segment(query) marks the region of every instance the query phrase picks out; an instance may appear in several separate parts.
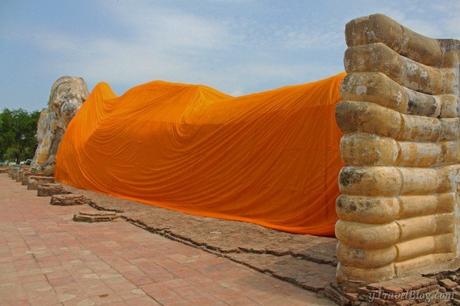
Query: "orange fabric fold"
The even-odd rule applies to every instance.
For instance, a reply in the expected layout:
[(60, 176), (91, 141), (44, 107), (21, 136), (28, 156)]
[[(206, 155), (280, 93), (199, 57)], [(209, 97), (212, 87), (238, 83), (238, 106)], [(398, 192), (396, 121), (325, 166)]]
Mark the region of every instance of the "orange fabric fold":
[(336, 219), (335, 202), (338, 192), (337, 176), (342, 164), (339, 154), (339, 142), (341, 134), (335, 122), (335, 105), (340, 99), (339, 88), (345, 72), (323, 80), (237, 97), (230, 96), (205, 86), (154, 81), (134, 87), (121, 96), (116, 96), (107, 83), (97, 84), (68, 127), (58, 150), (55, 176), (58, 181), (80, 188), (92, 190), (135, 201), (195, 215), (250, 222), (274, 229), (295, 233), (333, 236)]

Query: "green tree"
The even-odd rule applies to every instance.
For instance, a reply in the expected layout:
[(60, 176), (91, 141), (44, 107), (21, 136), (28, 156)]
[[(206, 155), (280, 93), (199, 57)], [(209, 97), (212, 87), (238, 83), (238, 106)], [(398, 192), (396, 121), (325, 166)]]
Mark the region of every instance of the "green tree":
[(0, 160), (9, 160), (18, 163), (23, 160), (33, 157), (37, 144), (35, 136), (37, 124), (39, 116), (39, 112), (36, 111), (32, 112), (28, 112), (22, 109), (13, 110), (5, 109), (0, 113)]

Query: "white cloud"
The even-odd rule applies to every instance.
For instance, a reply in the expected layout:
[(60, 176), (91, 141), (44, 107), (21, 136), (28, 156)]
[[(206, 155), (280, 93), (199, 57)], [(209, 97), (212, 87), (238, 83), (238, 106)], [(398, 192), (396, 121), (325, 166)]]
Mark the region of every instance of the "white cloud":
[(303, 29), (294, 29), (282, 34), (286, 36), (283, 40), (284, 45), (288, 48), (309, 49), (316, 48), (335, 47), (340, 46), (344, 44), (344, 37), (342, 32), (336, 31), (327, 31), (309, 28), (305, 28)]
[(117, 3), (117, 5), (107, 5), (107, 2), (102, 2), (113, 15), (114, 20), (118, 20), (125, 24), (131, 31), (135, 42), (142, 42), (151, 47), (155, 46), (157, 47), (162, 46), (166, 48), (183, 48), (204, 49), (224, 47), (226, 42), (230, 36), (223, 25), (217, 21), (212, 20), (175, 10), (167, 9), (140, 1), (134, 5), (130, 2)]
[(460, 10), (460, 2), (457, 0), (431, 1), (413, 0), (410, 5), (404, 6), (402, 10), (400, 2), (390, 3), (387, 2), (380, 4), (379, 11), (389, 16), (418, 33), (434, 38), (459, 38), (460, 20), (458, 13)]
[[(266, 89), (267, 84), (285, 85), (319, 78), (343, 70), (341, 64), (344, 45), (343, 29), (346, 17), (311, 20), (307, 19), (285, 22), (281, 19), (269, 22), (229, 15), (224, 16), (214, 15), (204, 16), (185, 11), (179, 7), (172, 9), (148, 1), (136, 1), (134, 6), (131, 1), (99, 1), (100, 10), (104, 11), (104, 17), (117, 24), (117, 28), (121, 29), (119, 33), (95, 34), (71, 34), (50, 28), (16, 29), (12, 32), (6, 33), (0, 29), (0, 37), (25, 41), (48, 54), (40, 59), (51, 70), (56, 72), (56, 77), (63, 74), (81, 75), (90, 83), (105, 81), (126, 88), (142, 82), (158, 79), (182, 82), (204, 83), (234, 94), (239, 94), (254, 90)], [(428, 8), (416, 2), (409, 8), (402, 10), (399, 3), (383, 3), (379, 1), (371, 5), (373, 10), (384, 13), (415, 30), (429, 36), (438, 37), (458, 33), (460, 20), (451, 8), (460, 6), (457, 1), (447, 5), (434, 4)], [(313, 54), (319, 56), (323, 49), (337, 57), (325, 62), (307, 58)], [(427, 8), (436, 11), (446, 17), (439, 20), (425, 18)], [(298, 55), (305, 51), (305, 58)], [(361, 8), (360, 13), (366, 14), (365, 10)], [(227, 2), (231, 0), (215, 0)], [(295, 53), (295, 58), (289, 57)]]
[(221, 24), (192, 15), (156, 8), (136, 6), (132, 8), (119, 5), (107, 8), (113, 15), (113, 19), (120, 21), (130, 35), (114, 37), (90, 37), (74, 36), (54, 30), (37, 28), (32, 32), (22, 29), (18, 29), (13, 33), (1, 33), (1, 36), (24, 41), (55, 56), (51, 56), (49, 65), (59, 71), (69, 74), (81, 75), (91, 82), (106, 80), (116, 83), (131, 84), (161, 78), (174, 80), (179, 76), (188, 76), (197, 68), (192, 65), (193, 59), (192, 55), (204, 53), (208, 50), (218, 50), (226, 47), (230, 39), (229, 34)]
[[(20, 31), (16, 38), (25, 40), (50, 54), (48, 66), (61, 74), (81, 75), (90, 83), (104, 81), (121, 85), (126, 88), (142, 82), (158, 79), (182, 82), (205, 83), (223, 90), (240, 94), (248, 91), (267, 81), (278, 80), (281, 86), (291, 82), (297, 83), (310, 79), (312, 75), (328, 75), (324, 71), (327, 67), (314, 64), (310, 65), (281, 62), (265, 51), (265, 44), (273, 44), (277, 48), (297, 49), (326, 45), (334, 40), (336, 34), (314, 33), (310, 30), (300, 31), (287, 27), (279, 28), (277, 34), (272, 37), (258, 37), (259, 41), (255, 39), (261, 33), (241, 30), (250, 30), (251, 25), (234, 23), (207, 18), (180, 11), (150, 5), (144, 2), (137, 2), (136, 6), (124, 2), (111, 5), (106, 2), (101, 2), (111, 19), (117, 21), (124, 30), (125, 35), (99, 37), (77, 36), (55, 30), (35, 28), (33, 34), (29, 31)], [(225, 62), (225, 56), (240, 52), (244, 56), (241, 46), (252, 46), (251, 55), (236, 63)], [(337, 71), (343, 70), (337, 66)]]
[[(191, 1), (129, 0), (100, 0), (91, 2), (91, 12), (83, 13), (86, 2), (75, 3), (76, 12), (66, 12), (65, 8), (48, 11), (46, 5), (37, 6), (37, 10), (9, 9), (0, 28), (0, 44), (6, 47), (2, 57), (11, 72), (4, 83), (5, 91), (19, 84), (27, 83), (32, 90), (28, 98), (16, 98), (18, 104), (28, 101), (46, 100), (47, 90), (53, 79), (65, 74), (83, 76), (90, 86), (99, 81), (108, 81), (119, 92), (140, 83), (158, 79), (181, 82), (202, 83), (236, 95), (322, 78), (343, 70), (344, 26), (350, 19), (378, 12), (384, 13), (416, 31), (428, 36), (444, 38), (460, 38), (460, 0), (431, 1), (427, 0), (388, 1), (372, 0), (355, 0), (351, 5), (339, 0), (327, 1), (312, 6), (304, 1), (294, 1), (287, 3), (250, 0), (204, 0), (197, 4)], [(82, 21), (66, 25), (66, 14), (76, 13), (73, 19)], [(48, 15), (59, 11), (63, 13), (57, 17)], [(45, 93), (40, 97), (35, 96), (41, 89)]]

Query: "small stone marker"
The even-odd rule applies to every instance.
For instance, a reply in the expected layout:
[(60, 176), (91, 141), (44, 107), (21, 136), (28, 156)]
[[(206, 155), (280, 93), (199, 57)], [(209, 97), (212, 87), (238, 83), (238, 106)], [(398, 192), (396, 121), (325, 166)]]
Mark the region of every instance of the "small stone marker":
[(73, 220), (77, 222), (87, 222), (91, 223), (96, 222), (108, 222), (112, 221), (117, 218), (118, 218), (118, 214), (113, 212), (101, 211), (81, 211), (74, 215)]
[(22, 185), (28, 185), (29, 179), (29, 177), (34, 176), (39, 177), (44, 176), (43, 174), (39, 172), (35, 172), (27, 170), (28, 171), (23, 172), (21, 181)]
[(16, 182), (20, 182), (22, 181), (23, 171), (21, 168), (18, 172), (17, 176), (15, 178)]
[(32, 175), (33, 175), (33, 173), (29, 171), (25, 171), (27, 172), (23, 172), (21, 180), (21, 184), (23, 185), (27, 185), (28, 183), (28, 177)]
[(54, 177), (46, 176), (42, 176), (32, 175), (28, 177), (28, 181), (27, 188), (29, 190), (37, 190), (38, 186), (38, 185), (43, 184), (50, 183), (54, 183)]
[(78, 205), (90, 204), (91, 200), (83, 195), (75, 194), (55, 194), (57, 195), (52, 195), (50, 202), (51, 205), (65, 206)]
[(39, 184), (37, 188), (37, 196), (50, 196), (58, 194), (69, 194), (72, 192), (65, 190), (65, 189), (62, 185), (55, 183), (47, 183), (43, 184)]
[(8, 171), (9, 177), (14, 180), (15, 180), (17, 175), (18, 175), (19, 169), (19, 167), (15, 166), (10, 166), (9, 170)]
[(16, 181), (22, 183), (23, 178), (24, 174), (29, 173), (30, 171), (30, 167), (25, 165), (21, 165), (19, 168), (18, 178), (17, 176)]

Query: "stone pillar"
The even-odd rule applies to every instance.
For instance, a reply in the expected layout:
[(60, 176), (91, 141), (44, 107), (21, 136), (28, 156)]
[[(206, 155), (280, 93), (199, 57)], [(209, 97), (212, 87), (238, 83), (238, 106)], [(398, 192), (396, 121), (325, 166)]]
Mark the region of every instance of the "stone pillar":
[(342, 84), (342, 100), (336, 107), (336, 120), (343, 133), (341, 141), (341, 156), (345, 164), (339, 175), (340, 195), (335, 203), (339, 220), (336, 225), (338, 269), (337, 278), (338, 282), (351, 281), (375, 282), (418, 273), (424, 270), (440, 270), (455, 266), (458, 255), (459, 203), (457, 192), (460, 165), (459, 70), (460, 42), (453, 40), (436, 40), (418, 34), (383, 15), (377, 14), (353, 20), (346, 25), (346, 41), (348, 46), (344, 61), (347, 75)]

